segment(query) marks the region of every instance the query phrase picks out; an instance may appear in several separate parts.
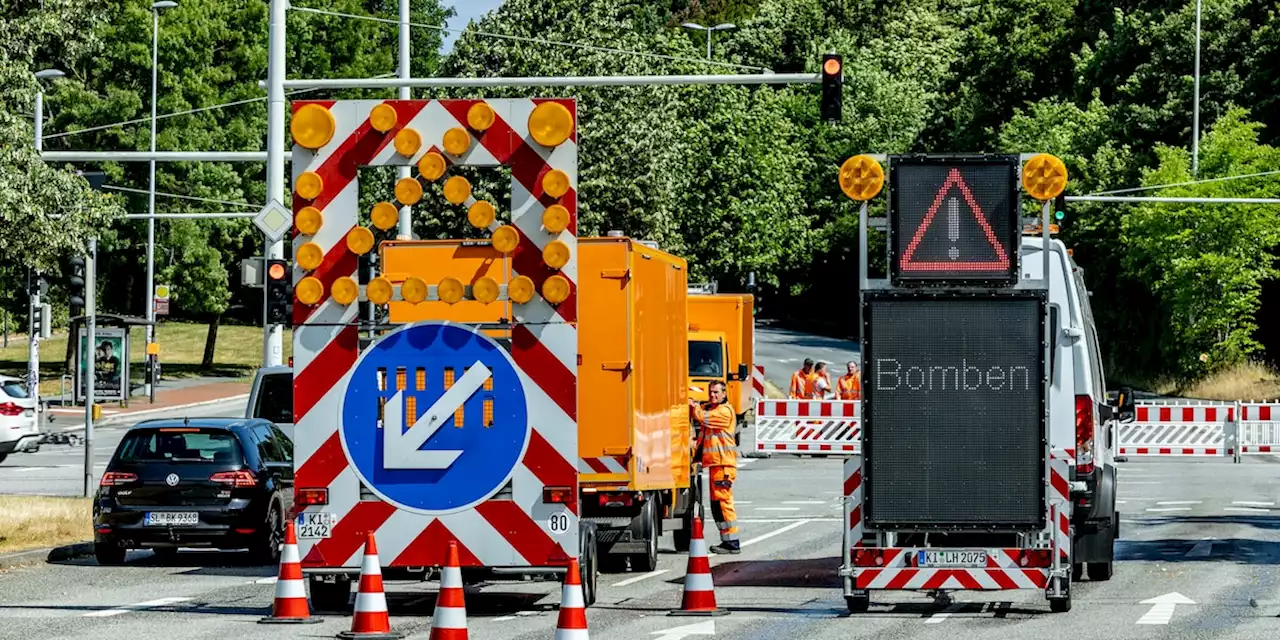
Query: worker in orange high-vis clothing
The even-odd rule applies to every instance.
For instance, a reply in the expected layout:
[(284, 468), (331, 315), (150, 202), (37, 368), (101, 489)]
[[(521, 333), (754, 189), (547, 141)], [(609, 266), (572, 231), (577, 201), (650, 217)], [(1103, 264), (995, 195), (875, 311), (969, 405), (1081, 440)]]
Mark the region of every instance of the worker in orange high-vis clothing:
[(700, 444), (702, 465), (709, 470), (712, 513), (720, 533), (721, 543), (710, 548), (713, 553), (730, 554), (740, 554), (740, 542), (732, 491), (733, 484), (736, 479), (737, 453), (734, 431), (736, 417), (732, 407), (726, 401), (726, 384), (719, 380), (709, 383), (709, 402), (699, 403), (690, 398), (692, 418), (700, 428)]
[(840, 377), (837, 381), (837, 396), (839, 400), (861, 400), (861, 383), (860, 374), (857, 365), (854, 361), (847, 362), (847, 374)]
[(792, 377), (788, 394), (789, 398), (794, 399), (809, 399), (812, 394), (813, 370), (814, 363), (812, 359), (806, 358), (801, 369), (794, 373)]

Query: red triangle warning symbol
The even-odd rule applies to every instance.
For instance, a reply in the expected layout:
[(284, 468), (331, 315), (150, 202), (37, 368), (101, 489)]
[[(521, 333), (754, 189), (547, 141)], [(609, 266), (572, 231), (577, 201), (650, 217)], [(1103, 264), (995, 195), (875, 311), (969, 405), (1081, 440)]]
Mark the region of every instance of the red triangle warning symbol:
[[(993, 230), (979, 204), (974, 197), (969, 186), (964, 180), (958, 168), (951, 168), (946, 178), (904, 252), (899, 264), (901, 271), (929, 272), (960, 271), (985, 272), (1006, 271), (1009, 266), (1009, 258), (998, 237)], [(983, 260), (963, 259), (940, 260), (936, 259), (924, 260), (914, 259), (915, 254), (926, 233), (933, 223), (938, 210), (953, 187), (960, 191), (963, 199), (994, 253), (994, 258)]]

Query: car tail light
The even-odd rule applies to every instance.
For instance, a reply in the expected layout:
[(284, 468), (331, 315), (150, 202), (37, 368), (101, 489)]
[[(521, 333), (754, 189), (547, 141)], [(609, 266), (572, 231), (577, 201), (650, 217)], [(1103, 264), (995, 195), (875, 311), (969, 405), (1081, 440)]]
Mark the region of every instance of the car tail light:
[(633, 495), (629, 493), (601, 493), (598, 497), (600, 507), (601, 506), (619, 507), (617, 506), (628, 507), (633, 504)]
[(23, 408), (14, 403), (4, 403), (0, 405), (0, 416), (17, 416), (22, 414), (24, 410)]
[(567, 487), (545, 487), (543, 493), (543, 502), (548, 503), (569, 504), (574, 502), (574, 489)]
[(1092, 398), (1087, 395), (1077, 395), (1075, 400), (1076, 416), (1076, 465), (1077, 473), (1090, 473), (1095, 469), (1093, 450), (1095, 434), (1094, 405)]
[(221, 472), (213, 474), (210, 478), (211, 482), (227, 484), (233, 487), (244, 488), (253, 487), (257, 485), (256, 477), (249, 470), (238, 470), (240, 471)]
[(105, 472), (100, 481), (100, 486), (117, 486), (133, 482), (137, 480), (136, 474), (124, 472)]
[(305, 506), (318, 506), (327, 505), (328, 501), (327, 488), (298, 488), (295, 492), (295, 505), (300, 507)]

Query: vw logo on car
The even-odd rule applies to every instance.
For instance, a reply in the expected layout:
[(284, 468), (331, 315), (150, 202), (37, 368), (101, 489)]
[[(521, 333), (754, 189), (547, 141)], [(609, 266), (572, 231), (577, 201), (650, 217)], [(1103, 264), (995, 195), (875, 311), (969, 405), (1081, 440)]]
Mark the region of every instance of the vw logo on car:
[(179, 483), (180, 479), (179, 475), (175, 473), (169, 473), (166, 478), (165, 481), (168, 486), (175, 486)]

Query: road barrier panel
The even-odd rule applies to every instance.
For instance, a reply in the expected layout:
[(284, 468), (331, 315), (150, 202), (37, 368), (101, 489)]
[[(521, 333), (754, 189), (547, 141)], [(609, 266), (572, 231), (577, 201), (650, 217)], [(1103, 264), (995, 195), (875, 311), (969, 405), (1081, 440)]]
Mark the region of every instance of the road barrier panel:
[(756, 452), (858, 455), (861, 451), (860, 402), (835, 400), (760, 400), (756, 406)]

